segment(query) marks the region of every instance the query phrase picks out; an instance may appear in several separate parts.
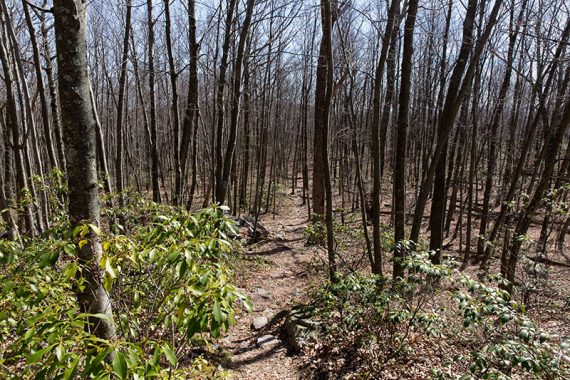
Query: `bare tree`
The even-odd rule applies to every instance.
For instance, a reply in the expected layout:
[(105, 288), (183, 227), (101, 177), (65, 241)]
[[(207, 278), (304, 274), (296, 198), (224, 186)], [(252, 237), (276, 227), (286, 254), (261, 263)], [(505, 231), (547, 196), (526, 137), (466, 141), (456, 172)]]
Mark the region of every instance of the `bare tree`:
[(393, 278), (404, 277), (404, 269), (402, 263), (405, 252), (403, 241), (405, 237), (405, 201), (406, 197), (405, 188), (406, 184), (405, 165), (405, 158), (407, 138), (408, 118), (410, 95), (414, 31), (418, 4), (418, 0), (410, 0), (405, 24), (404, 43), (402, 55), (400, 92), (397, 128), (396, 153), (394, 175), (394, 202), (395, 224), (395, 238)]

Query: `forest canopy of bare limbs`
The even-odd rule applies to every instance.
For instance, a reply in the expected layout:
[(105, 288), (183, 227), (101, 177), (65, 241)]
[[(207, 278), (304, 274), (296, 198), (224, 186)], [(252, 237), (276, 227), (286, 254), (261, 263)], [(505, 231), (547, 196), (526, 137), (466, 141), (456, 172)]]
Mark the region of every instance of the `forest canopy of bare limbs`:
[(570, 5), (565, 0), (207, 0), (0, 0), (0, 378), (241, 378), (245, 379), (520, 378), (563, 379), (570, 375), (570, 109)]

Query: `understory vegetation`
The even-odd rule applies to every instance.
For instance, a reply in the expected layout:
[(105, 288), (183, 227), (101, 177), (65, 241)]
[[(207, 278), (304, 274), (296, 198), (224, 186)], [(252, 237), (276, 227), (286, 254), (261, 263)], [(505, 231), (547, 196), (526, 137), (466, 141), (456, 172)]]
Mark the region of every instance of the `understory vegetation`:
[(433, 379), (492, 379), (527, 378), (561, 379), (570, 377), (570, 342), (545, 331), (527, 315), (525, 306), (513, 300), (508, 292), (498, 287), (505, 280), (498, 276), (487, 277), (483, 283), (457, 270), (458, 264), (451, 259), (442, 265), (433, 265), (427, 252), (409, 254), (403, 262), (409, 277), (395, 282), (378, 275), (356, 272), (340, 276), (338, 282), (325, 284), (315, 292), (314, 299), (306, 307), (322, 327), (321, 337), (306, 350), (311, 358), (306, 370), (315, 378), (349, 378), (362, 379), (375, 378), (381, 373), (388, 378), (391, 372), (395, 377), (416, 378), (430, 372)]
[[(224, 216), (225, 208), (214, 206), (195, 213), (153, 203), (131, 194), (106, 199), (107, 203), (122, 203), (123, 207), (108, 207), (101, 213), (113, 234), (105, 234), (93, 225), (83, 225), (71, 230), (64, 216), (41, 236), (21, 242), (0, 240), (0, 378), (70, 379), (75, 378), (118, 379), (135, 378), (223, 378), (228, 374), (207, 359), (213, 350), (212, 342), (234, 324), (236, 311), (251, 309), (251, 302), (232, 285), (232, 273), (228, 265), (228, 255), (233, 249), (234, 223)], [(75, 294), (84, 285), (81, 270), (76, 261), (76, 247), (86, 243), (88, 231), (93, 229), (101, 242), (103, 255), (99, 264), (103, 274), (103, 283), (110, 296), (114, 311), (114, 321), (117, 327), (117, 337), (113, 342), (97, 338), (85, 329), (88, 315), (79, 311)], [(105, 313), (97, 318), (110, 318)]]

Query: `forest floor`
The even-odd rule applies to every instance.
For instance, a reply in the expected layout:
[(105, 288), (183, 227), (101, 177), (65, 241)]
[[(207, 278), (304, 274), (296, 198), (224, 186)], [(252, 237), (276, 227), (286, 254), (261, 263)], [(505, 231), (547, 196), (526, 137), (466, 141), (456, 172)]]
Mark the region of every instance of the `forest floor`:
[[(220, 342), (220, 347), (228, 356), (224, 367), (232, 371), (233, 379), (299, 379), (311, 377), (307, 365), (310, 360), (307, 356), (292, 354), (282, 327), (289, 311), (296, 304), (309, 303), (312, 292), (326, 280), (326, 253), (320, 246), (307, 246), (304, 232), (308, 224), (307, 210), (299, 195), (282, 195), (276, 213), (268, 213), (261, 217), (260, 222), (270, 232), (264, 241), (251, 245), (246, 245), (243, 260), (238, 260), (235, 280), (240, 289), (251, 298), (254, 308), (253, 313), (243, 313), (236, 317), (237, 323)], [(534, 291), (529, 300), (529, 314), (544, 328), (561, 336), (570, 336), (570, 315), (568, 307), (570, 276), (568, 267), (550, 267), (549, 280)], [(442, 349), (450, 355), (455, 350), (464, 348), (449, 343), (439, 347), (441, 342), (428, 340), (423, 342), (436, 350)], [(521, 281), (527, 285), (534, 284), (536, 278), (531, 279), (527, 272), (532, 266), (527, 263), (521, 267)], [(461, 256), (451, 242), (448, 248), (448, 255), (460, 260)], [(426, 363), (416, 363), (416, 371), (427, 373)], [(470, 266), (466, 272), (476, 278), (476, 266)], [(353, 252), (361, 251), (351, 244), (346, 249)], [(389, 204), (383, 204), (385, 215), (389, 215)], [(396, 371), (393, 378), (398, 378), (403, 374)], [(262, 328), (254, 328), (254, 322), (261, 324)], [(438, 366), (437, 360), (427, 366)], [(418, 378), (412, 374), (406, 378)], [(436, 353), (435, 357), (439, 358), (442, 353)], [(355, 260), (362, 265), (362, 259)], [(554, 259), (563, 259), (555, 255)]]
[[(241, 289), (252, 299), (254, 307), (253, 313), (239, 315), (236, 325), (221, 342), (222, 348), (232, 355), (228, 366), (234, 373), (234, 379), (298, 379), (300, 359), (290, 354), (281, 328), (291, 307), (306, 300), (308, 292), (324, 278), (316, 268), (322, 257), (317, 247), (306, 247), (303, 232), (307, 224), (307, 211), (300, 196), (288, 195), (283, 197), (277, 215), (269, 214), (263, 216), (260, 221), (270, 234), (268, 239), (254, 245), (246, 247), (245, 260), (237, 269), (236, 280)], [(251, 327), (256, 318), (262, 325), (267, 317), (267, 324), (258, 330)]]

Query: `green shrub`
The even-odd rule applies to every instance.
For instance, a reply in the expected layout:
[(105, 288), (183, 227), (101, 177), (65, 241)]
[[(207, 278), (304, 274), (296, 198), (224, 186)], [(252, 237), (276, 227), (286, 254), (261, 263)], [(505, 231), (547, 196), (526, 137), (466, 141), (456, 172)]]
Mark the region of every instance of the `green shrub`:
[(147, 202), (139, 198), (129, 198), (124, 207), (106, 210), (104, 214), (112, 222), (120, 216), (124, 224), (115, 231), (129, 231), (128, 235), (101, 235), (103, 254), (100, 265), (104, 273), (104, 286), (110, 293), (118, 336), (116, 342), (103, 341), (86, 332), (85, 325), (88, 315), (79, 312), (74, 290), (82, 286), (81, 271), (75, 260), (75, 241), (81, 244), (90, 228), (100, 233), (94, 226), (82, 226), (70, 232), (62, 223), (43, 237), (27, 242), (24, 247), (14, 242), (0, 241), (0, 378), (70, 379), (75, 378), (155, 378), (224, 377), (226, 373), (197, 354), (197, 347), (202, 352), (210, 352), (212, 339), (219, 337), (235, 322), (235, 313), (240, 308), (251, 309), (250, 301), (231, 284), (231, 272), (226, 263), (226, 256), (233, 251), (233, 243), (227, 236), (234, 228), (221, 207), (214, 206), (194, 214)]
[(303, 234), (306, 240), (308, 245), (321, 245), (325, 243), (326, 237), (326, 228), (325, 224), (321, 221), (317, 220), (309, 224), (308, 225), (303, 232)]
[[(457, 263), (449, 262), (444, 265), (432, 265), (429, 252), (409, 253), (403, 262), (408, 274), (406, 278), (396, 283), (376, 275), (356, 273), (342, 276), (338, 283), (325, 285), (318, 290), (311, 306), (313, 316), (321, 319), (324, 337), (317, 346), (315, 362), (324, 362), (319, 368), (329, 368), (330, 373), (318, 373), (324, 378), (342, 373), (374, 378), (374, 374), (399, 371), (419, 360), (418, 365), (425, 365), (426, 347), (433, 349), (439, 339), (451, 340), (458, 350), (453, 358), (434, 357), (441, 367), (433, 367), (432, 376), (436, 378), (492, 379), (509, 378), (515, 374), (550, 379), (563, 379), (569, 375), (568, 364), (563, 361), (568, 355), (568, 348), (559, 338), (541, 330), (527, 314), (524, 307), (511, 299), (509, 294), (496, 286), (503, 281), (499, 276), (492, 277), (490, 283), (479, 282), (453, 269)], [(441, 371), (444, 366), (450, 366), (450, 370)]]
[[(526, 315), (526, 311), (524, 306), (512, 300), (509, 293), (496, 287), (486, 285), (467, 276), (462, 276), (460, 280), (464, 288), (456, 292), (453, 297), (459, 302), (460, 309), (463, 313), (463, 321), (464, 327), (481, 336), (482, 344), (471, 351), (471, 358), (470, 371), (473, 378), (507, 378), (517, 370), (529, 373), (538, 378), (564, 378), (568, 373), (561, 359), (563, 347), (559, 344), (560, 340), (537, 327), (534, 321)], [(496, 277), (497, 281), (503, 281), (500, 277)]]

